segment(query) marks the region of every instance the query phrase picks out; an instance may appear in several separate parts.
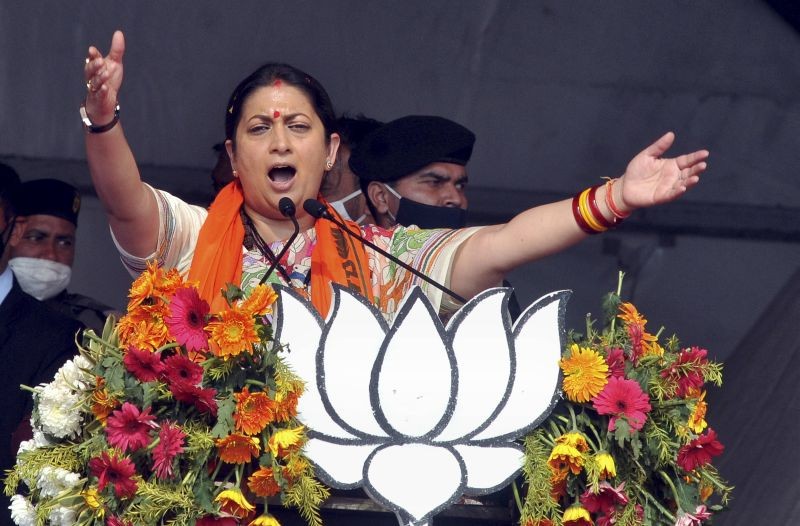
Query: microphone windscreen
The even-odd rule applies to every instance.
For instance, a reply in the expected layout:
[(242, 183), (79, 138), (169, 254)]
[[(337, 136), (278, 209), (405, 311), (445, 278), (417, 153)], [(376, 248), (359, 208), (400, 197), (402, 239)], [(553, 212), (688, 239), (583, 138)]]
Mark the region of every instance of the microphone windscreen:
[(294, 203), (291, 198), (287, 197), (282, 197), (279, 201), (279, 209), (283, 216), (288, 217), (293, 217), (296, 213), (296, 208)]
[(330, 214), (327, 210), (326, 206), (319, 201), (314, 199), (307, 199), (303, 204), (304, 210), (310, 215), (316, 218), (321, 218), (326, 217)]

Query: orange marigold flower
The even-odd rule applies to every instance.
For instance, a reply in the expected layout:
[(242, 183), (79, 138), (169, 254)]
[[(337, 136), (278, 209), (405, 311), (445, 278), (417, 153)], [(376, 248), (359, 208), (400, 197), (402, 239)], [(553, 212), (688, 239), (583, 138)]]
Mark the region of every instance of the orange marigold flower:
[(572, 354), (567, 358), (562, 358), (559, 363), (564, 374), (563, 389), (568, 399), (577, 402), (587, 402), (602, 391), (607, 382), (608, 372), (608, 366), (604, 358), (598, 353), (590, 348), (572, 344), (570, 349)]
[(270, 423), (274, 420), (275, 414), (274, 410), (276, 403), (264, 392), (259, 392), (251, 393), (248, 387), (244, 387), (241, 392), (235, 394), (236, 402), (236, 409), (234, 415), (235, 426), (237, 430), (249, 435), (253, 435), (259, 433)]
[(583, 434), (576, 432), (570, 432), (562, 435), (557, 438), (556, 441), (557, 444), (566, 444), (575, 448), (581, 453), (585, 453), (589, 448), (588, 444)]
[(231, 356), (236, 356), (251, 349), (253, 345), (260, 341), (256, 331), (254, 319), (250, 314), (239, 309), (229, 309), (219, 314), (219, 319), (208, 323), (208, 329), (211, 334), (211, 341), (213, 345), (213, 349), (217, 355), (226, 359)]
[(173, 267), (165, 271), (163, 270), (159, 273), (156, 283), (156, 290), (158, 294), (164, 297), (172, 296), (177, 290), (185, 285), (184, 280), (180, 273), (176, 268)]
[(281, 429), (271, 435), (268, 441), (268, 446), (271, 452), (274, 457), (285, 457), (290, 453), (299, 449), (303, 442), (305, 429), (303, 425), (295, 428), (285, 429)]
[(224, 462), (229, 463), (244, 463), (248, 462), (259, 454), (261, 449), (259, 440), (255, 437), (250, 437), (243, 435), (234, 433), (216, 441), (220, 459)]
[(707, 410), (707, 404), (705, 401), (706, 391), (702, 391), (701, 395), (697, 400), (693, 411), (688, 420), (688, 426), (695, 434), (699, 435), (704, 431), (707, 426), (707, 423), (705, 417)]
[(584, 463), (584, 458), (581, 452), (573, 446), (566, 444), (556, 444), (551, 453), (548, 459), (548, 465), (551, 471), (557, 479), (563, 478), (570, 472), (577, 476), (582, 470)]
[(262, 316), (272, 312), (272, 307), (278, 296), (272, 287), (264, 284), (260, 284), (251, 290), (247, 298), (240, 302), (238, 308), (252, 316)]
[(281, 395), (280, 391), (276, 395), (275, 420), (279, 422), (286, 422), (297, 416), (297, 406), (300, 393), (292, 391)]
[(170, 337), (166, 326), (162, 320), (149, 318), (139, 319), (134, 318), (126, 320), (127, 316), (120, 321), (118, 329), (119, 339), (123, 347), (128, 347), (132, 346), (141, 349), (155, 350), (167, 343)]
[(272, 468), (261, 467), (248, 478), (247, 484), (250, 490), (258, 497), (268, 497), (273, 496), (279, 493), (281, 488), (275, 478)]
[(308, 461), (304, 456), (298, 454), (294, 454), (289, 456), (283, 471), (283, 476), (287, 481), (292, 482), (298, 478), (310, 468), (310, 465)]
[(156, 288), (156, 281), (158, 280), (159, 268), (156, 262), (152, 261), (147, 263), (147, 268), (133, 282), (129, 290), (128, 296), (129, 300), (128, 305), (128, 311), (133, 310), (141, 304), (147, 299), (154, 295)]
[(647, 321), (638, 311), (634, 305), (630, 303), (623, 303), (619, 305), (620, 314), (617, 316), (628, 325), (640, 325), (642, 326), (646, 325)]
[(245, 519), (254, 514), (255, 508), (245, 497), (238, 488), (223, 490), (214, 500), (220, 504), (220, 508), (222, 512), (233, 516), (239, 519)]
[(92, 395), (92, 403), (91, 410), (96, 419), (105, 427), (108, 416), (120, 405), (118, 401), (110, 397), (105, 387), (105, 379), (101, 377), (97, 377), (97, 383)]
[(699, 487), (699, 495), (702, 502), (706, 502), (710, 498), (714, 491), (713, 486), (708, 484), (701, 484)]

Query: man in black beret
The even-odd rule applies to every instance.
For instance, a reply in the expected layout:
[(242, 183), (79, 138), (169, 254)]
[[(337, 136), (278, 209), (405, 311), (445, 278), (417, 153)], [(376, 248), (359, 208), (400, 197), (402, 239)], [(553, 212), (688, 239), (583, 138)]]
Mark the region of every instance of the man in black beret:
[(422, 228), (460, 228), (466, 225), (467, 198), (464, 191), (467, 184), (466, 165), (470, 158), (476, 137), (471, 131), (457, 123), (438, 116), (406, 116), (388, 123), (367, 135), (351, 153), (349, 164), (353, 172), (357, 175), (376, 223), (386, 229), (398, 224), (405, 226), (414, 224)]
[[(20, 389), (20, 384), (31, 386), (52, 381), (58, 368), (77, 353), (74, 341), (76, 334), (82, 327), (80, 323), (56, 312), (23, 291), (8, 266), (10, 251), (21, 239), (23, 221), (18, 220), (15, 210), (15, 202), (19, 180), (9, 176), (5, 165), (0, 165), (0, 353), (3, 359), (3, 365), (0, 369), (0, 399), (3, 403), (3, 409), (0, 413), (0, 473), (13, 467), (19, 442), (31, 435), (29, 420), (32, 407), (32, 395)], [(8, 508), (9, 500), (5, 495), (0, 494), (0, 525), (13, 525)]]
[(101, 334), (107, 315), (113, 312), (112, 308), (92, 298), (80, 294), (67, 292), (66, 288), (70, 282), (75, 253), (75, 240), (81, 201), (79, 191), (68, 183), (55, 179), (39, 179), (22, 183), (19, 188), (18, 213), (24, 220), (22, 237), (12, 249), (9, 264), (23, 290), (53, 308), (95, 330), (96, 334)]

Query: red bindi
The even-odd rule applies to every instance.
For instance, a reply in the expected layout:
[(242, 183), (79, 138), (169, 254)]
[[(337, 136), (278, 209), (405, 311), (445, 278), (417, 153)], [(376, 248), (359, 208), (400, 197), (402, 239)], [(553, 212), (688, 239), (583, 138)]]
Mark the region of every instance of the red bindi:
[(273, 84), (276, 87), (281, 87), (282, 83), (282, 80), (280, 79), (276, 79)]
[(273, 118), (279, 118), (281, 114), (280, 113), (279, 111), (275, 110), (273, 113)]

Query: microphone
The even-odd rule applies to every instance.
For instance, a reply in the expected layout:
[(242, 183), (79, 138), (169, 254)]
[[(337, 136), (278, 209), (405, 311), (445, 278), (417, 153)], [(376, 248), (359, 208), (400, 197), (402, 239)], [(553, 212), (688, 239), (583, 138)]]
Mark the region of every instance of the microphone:
[(279, 263), (282, 258), (288, 250), (299, 233), (300, 229), (296, 216), (296, 208), (294, 203), (290, 197), (282, 197), (279, 201), (278, 208), (282, 215), (289, 218), (292, 222), (295, 230), (286, 242), (283, 248), (272, 263), (262, 278), (259, 282), (259, 285), (264, 284)]
[(325, 205), (319, 201), (314, 199), (307, 199), (303, 204), (304, 210), (310, 215), (318, 219), (322, 218), (330, 221), (337, 225), (349, 235), (357, 239), (363, 244), (368, 246), (423, 280), (462, 303), (466, 303), (466, 299), (406, 263), (395, 256), (366, 239), (359, 233), (354, 232), (349, 229), (347, 225), (331, 214)]

